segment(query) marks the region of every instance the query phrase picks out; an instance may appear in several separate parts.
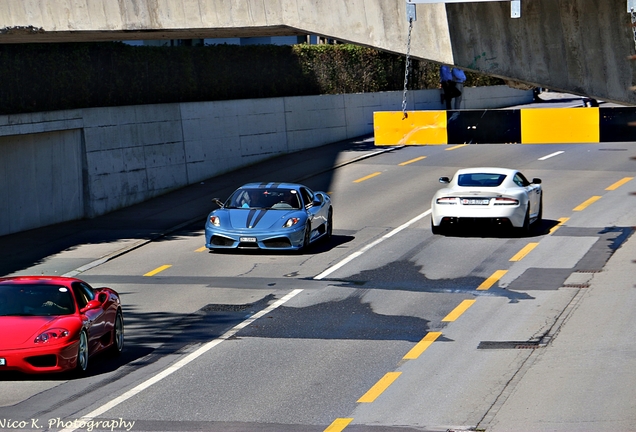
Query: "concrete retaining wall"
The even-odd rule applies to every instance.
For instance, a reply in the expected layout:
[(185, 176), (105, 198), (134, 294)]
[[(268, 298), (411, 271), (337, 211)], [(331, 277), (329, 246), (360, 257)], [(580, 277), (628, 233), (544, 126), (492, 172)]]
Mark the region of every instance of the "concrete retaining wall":
[[(93, 217), (155, 197), (175, 189), (282, 154), (366, 135), (373, 133), (373, 112), (378, 111), (398, 111), (402, 109), (402, 92), (334, 95), (100, 108), (4, 116), (0, 117), (0, 235), (86, 217)], [(532, 101), (532, 92), (500, 86), (485, 88), (466, 88), (463, 97), (466, 108), (495, 108), (526, 103)], [(410, 110), (440, 109), (441, 105), (438, 90), (408, 91), (406, 107)]]

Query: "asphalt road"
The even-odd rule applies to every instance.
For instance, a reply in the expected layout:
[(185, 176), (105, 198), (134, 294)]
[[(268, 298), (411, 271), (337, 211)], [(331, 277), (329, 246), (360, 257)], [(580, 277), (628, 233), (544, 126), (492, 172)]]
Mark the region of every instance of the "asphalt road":
[[(630, 237), (636, 224), (634, 181), (633, 143), (570, 145), (488, 145), (405, 147), (379, 151), (365, 142), (343, 144), (334, 155), (331, 147), (272, 161), (200, 185), (165, 197), (109, 220), (59, 227), (62, 233), (81, 225), (85, 238), (102, 238), (80, 243), (50, 233), (53, 253), (30, 261), (25, 254), (9, 274), (46, 273), (67, 274), (84, 265), (78, 276), (95, 286), (108, 285), (122, 294), (126, 324), (126, 350), (120, 359), (94, 358), (86, 378), (4, 376), (0, 382), (0, 430), (87, 430), (96, 421), (109, 420), (92, 430), (206, 431), (429, 431), (448, 430), (539, 431), (630, 430), (636, 419), (636, 379), (630, 372), (636, 365), (633, 312), (636, 300), (632, 277), (636, 250)], [(308, 187), (329, 192), (334, 203), (334, 238), (302, 254), (238, 252), (209, 254), (204, 248), (202, 216), (212, 194), (223, 198), (247, 177), (251, 180), (302, 180)], [(545, 219), (529, 236), (465, 231), (446, 236), (431, 235), (428, 211), (440, 177), (467, 166), (506, 166), (520, 169), (529, 178), (543, 178)]]

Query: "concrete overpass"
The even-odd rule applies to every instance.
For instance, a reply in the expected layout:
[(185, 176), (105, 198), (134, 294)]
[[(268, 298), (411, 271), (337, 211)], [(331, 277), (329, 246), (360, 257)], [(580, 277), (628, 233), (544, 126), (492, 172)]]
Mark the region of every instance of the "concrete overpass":
[[(636, 95), (631, 88), (636, 81), (634, 62), (627, 58), (635, 53), (635, 37), (632, 31), (629, 8), (635, 0), (519, 0), (521, 18), (511, 18), (511, 1), (506, 1), (417, 5), (417, 20), (413, 23), (411, 53), (413, 57), (456, 65), (514, 81), (624, 104), (636, 104)], [(406, 53), (408, 25), (406, 0), (146, 0), (3, 0), (0, 4), (0, 43), (25, 43), (151, 39), (176, 39), (314, 34), (397, 53)]]

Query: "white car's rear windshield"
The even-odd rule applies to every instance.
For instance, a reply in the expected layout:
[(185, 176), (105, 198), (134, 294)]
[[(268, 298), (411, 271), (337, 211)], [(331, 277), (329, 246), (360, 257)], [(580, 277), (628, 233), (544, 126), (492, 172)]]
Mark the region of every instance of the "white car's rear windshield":
[(488, 173), (473, 173), (469, 174), (460, 174), (458, 177), (458, 185), (464, 187), (499, 187), (505, 178), (507, 176), (503, 174)]

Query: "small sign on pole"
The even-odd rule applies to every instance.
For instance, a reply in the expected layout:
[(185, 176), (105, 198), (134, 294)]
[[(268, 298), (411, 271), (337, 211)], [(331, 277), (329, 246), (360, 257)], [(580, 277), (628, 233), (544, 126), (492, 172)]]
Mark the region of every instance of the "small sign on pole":
[(413, 22), (417, 20), (416, 12), (416, 8), (415, 4), (409, 3), (407, 3), (406, 8), (407, 21), (413, 21)]

